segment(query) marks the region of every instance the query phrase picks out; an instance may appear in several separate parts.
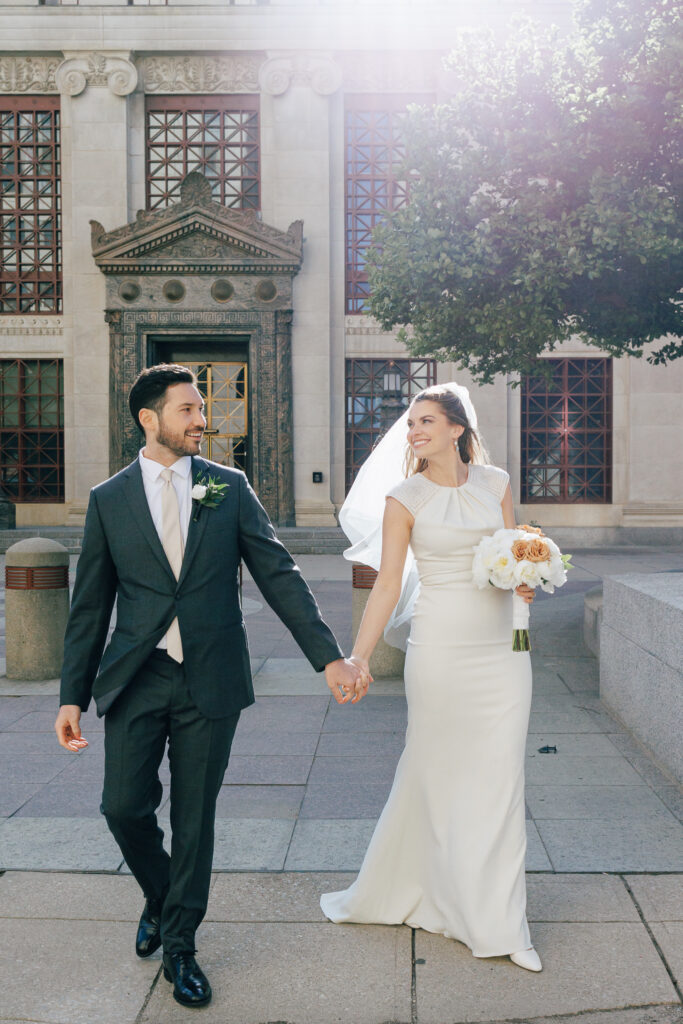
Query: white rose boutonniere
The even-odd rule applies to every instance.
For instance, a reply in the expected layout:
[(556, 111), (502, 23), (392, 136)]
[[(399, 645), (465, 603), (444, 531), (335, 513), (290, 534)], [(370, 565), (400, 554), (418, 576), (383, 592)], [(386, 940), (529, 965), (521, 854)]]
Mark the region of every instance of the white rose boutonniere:
[(209, 476), (208, 478), (200, 477), (194, 482), (191, 493), (192, 503), (195, 510), (193, 521), (198, 521), (202, 507), (216, 509), (225, 496), (224, 491), (228, 488), (228, 483), (220, 483), (218, 479)]

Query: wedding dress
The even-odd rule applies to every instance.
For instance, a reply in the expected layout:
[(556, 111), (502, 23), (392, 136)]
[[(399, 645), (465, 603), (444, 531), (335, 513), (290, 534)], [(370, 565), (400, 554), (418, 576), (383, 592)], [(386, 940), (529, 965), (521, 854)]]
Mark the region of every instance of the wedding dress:
[(398, 764), (392, 790), (377, 825), (356, 881), (346, 890), (321, 896), (322, 911), (334, 922), (405, 924), (462, 941), (477, 958), (508, 954), (531, 947), (526, 915), (525, 866), (524, 758), (531, 697), (531, 667), (528, 653), (512, 652), (512, 592), (492, 588), (477, 590), (472, 581), (473, 546), (504, 525), (500, 503), (509, 478), (506, 472), (490, 465), (470, 465), (467, 481), (459, 487), (442, 487), (419, 473), (404, 480), (388, 492), (415, 516), (410, 543), (419, 573), (420, 592), (412, 617), (405, 668), (408, 721), (405, 748)]

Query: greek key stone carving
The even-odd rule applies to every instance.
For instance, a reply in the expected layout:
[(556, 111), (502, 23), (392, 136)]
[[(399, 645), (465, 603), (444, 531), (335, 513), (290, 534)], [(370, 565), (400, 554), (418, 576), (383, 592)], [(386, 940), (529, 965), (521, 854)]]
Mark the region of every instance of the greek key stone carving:
[(330, 95), (338, 90), (342, 82), (341, 67), (329, 57), (324, 55), (285, 54), (271, 57), (259, 68), (259, 82), (262, 90), (268, 94), (275, 96), (284, 94), (293, 85), (308, 86), (321, 95)]
[(15, 94), (30, 93), (57, 93), (55, 74), (60, 62), (58, 58), (36, 57), (20, 57), (6, 56), (0, 59), (0, 93), (11, 93)]
[(141, 63), (141, 78), (145, 93), (255, 93), (259, 91), (258, 69), (262, 59), (249, 56), (208, 57), (204, 56), (164, 56), (144, 58)]
[(138, 82), (137, 69), (125, 53), (94, 53), (67, 55), (56, 71), (56, 82), (59, 92), (71, 96), (76, 96), (83, 92), (88, 85), (95, 87), (107, 87), (115, 95), (123, 97), (133, 92)]

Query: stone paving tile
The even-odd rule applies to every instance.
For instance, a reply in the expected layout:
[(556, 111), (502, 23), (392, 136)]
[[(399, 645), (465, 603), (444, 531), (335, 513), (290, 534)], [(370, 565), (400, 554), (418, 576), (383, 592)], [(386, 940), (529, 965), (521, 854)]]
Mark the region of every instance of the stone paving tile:
[[(130, 924), (110, 922), (104, 931), (99, 921), (79, 921), (76, 927), (69, 921), (51, 921), (48, 929), (40, 920), (14, 920), (11, 930), (0, 932), (0, 960), (12, 963), (12, 970), (3, 973), (2, 1016), (54, 1024), (74, 1024), (81, 1021), (91, 1024), (134, 1024), (159, 967), (158, 961), (132, 963)], [(124, 983), (121, 965), (126, 965)]]
[(299, 818), (296, 824), (285, 863), (285, 871), (358, 871), (374, 829), (376, 822), (371, 819), (324, 820)]
[[(23, 717), (31, 712), (18, 706), (5, 703), (0, 708), (0, 732), (8, 729)], [(10, 699), (8, 697), (6, 701)]]
[(417, 965), (417, 1011), (420, 1024), (451, 1024), (464, 1021), (527, 1021), (536, 1017), (653, 1003), (677, 1002), (676, 992), (643, 926), (639, 923), (546, 923), (534, 925), (532, 938), (544, 964), (543, 972), (536, 974), (519, 969), (506, 957), (477, 960), (463, 944), (421, 931), (416, 932), (416, 957), (426, 963)]
[(212, 887), (206, 921), (254, 922), (259, 921), (268, 922), (324, 922), (326, 919), (319, 904), (321, 893), (347, 888), (354, 881), (355, 873), (292, 873), (279, 874), (227, 873), (216, 875), (215, 883)]
[(274, 730), (248, 732), (237, 732), (232, 746), (232, 753), (240, 755), (294, 755), (305, 756), (314, 754), (317, 746), (319, 735), (318, 731), (304, 732), (294, 732)]
[(599, 732), (599, 728), (591, 715), (579, 710), (568, 712), (536, 712), (532, 710), (530, 716), (529, 731), (536, 733), (541, 732), (554, 732), (558, 734), (567, 733), (576, 733)]
[(109, 871), (115, 871), (121, 863), (122, 856), (103, 819), (63, 818), (20, 818), (14, 817), (0, 822), (0, 870)]
[(79, 754), (72, 756), (69, 763), (65, 766), (59, 777), (59, 783), (65, 786), (75, 783), (97, 782), (101, 788), (104, 771), (104, 753), (103, 749), (95, 751), (88, 749)]
[[(25, 872), (8, 871), (0, 879), (0, 919), (23, 918), (105, 921), (125, 921), (137, 923), (144, 901), (137, 883), (130, 875), (110, 874), (86, 874), (35, 871)], [(1, 927), (11, 927), (5, 922)]]
[(59, 818), (91, 818), (100, 816), (100, 808), (102, 785), (96, 780), (81, 782), (65, 781), (61, 774), (54, 781), (45, 785), (21, 806), (14, 816), (18, 818), (42, 818), (46, 817)]
[(0, 787), (0, 817), (6, 818), (14, 815), (39, 789), (42, 783), (16, 782), (11, 782), (3, 781), (2, 789)]
[(535, 824), (530, 820), (525, 820), (527, 844), (525, 861), (526, 871), (550, 872), (554, 869)]
[(352, 782), (354, 788), (359, 780), (366, 780), (378, 784), (392, 782), (396, 771), (397, 757), (393, 754), (385, 754), (382, 747), (376, 747), (375, 751), (379, 750), (383, 752), (367, 755), (362, 758), (330, 755), (315, 758), (309, 776), (309, 786), (324, 784), (330, 785), (342, 781), (347, 785)]
[(236, 734), (237, 736), (264, 731), (281, 730), (289, 732), (305, 732), (320, 731), (330, 700), (329, 692), (326, 687), (319, 697), (282, 696), (262, 697), (242, 712)]
[(672, 812), (679, 822), (683, 822), (683, 793), (679, 787), (675, 786), (668, 786), (660, 787), (654, 787), (659, 797)]
[[(43, 733), (47, 734), (51, 743), (56, 744), (57, 742), (54, 726), (57, 710), (57, 705), (49, 710), (36, 710), (28, 712), (6, 729), (10, 732), (20, 732)], [(95, 713), (91, 712), (81, 716), (80, 722), (83, 735), (90, 733), (104, 732), (104, 719), (98, 718)]]
[(581, 658), (577, 657), (556, 658), (545, 656), (543, 660), (543, 665), (546, 670), (555, 671), (572, 693), (590, 692), (598, 687), (599, 680), (599, 668), (597, 659), (592, 657)]
[(638, 912), (621, 879), (605, 874), (527, 874), (527, 916), (530, 922), (591, 922), (640, 921)]
[(216, 807), (216, 818), (255, 818), (296, 819), (305, 793), (305, 786), (267, 785), (223, 785), (220, 790)]
[(671, 820), (672, 816), (669, 810), (647, 786), (617, 786), (599, 785), (539, 786), (531, 785), (526, 788), (526, 799), (534, 819), (582, 819), (615, 820)]
[(340, 706), (331, 701), (323, 726), (323, 732), (390, 732), (405, 731), (407, 720), (407, 710), (404, 698), (397, 696), (374, 697), (370, 695), (353, 707)]
[(554, 746), (558, 749), (556, 754), (551, 753), (541, 756), (551, 759), (557, 756), (571, 755), (578, 757), (618, 757), (618, 752), (607, 735), (593, 733), (559, 734), (547, 733), (528, 733), (526, 744), (527, 756), (534, 756), (540, 753), (539, 747), (548, 746)]
[(672, 821), (585, 821), (569, 820), (559, 821), (541, 820), (537, 822), (538, 830), (556, 871), (562, 872), (583, 871), (637, 871), (671, 872), (683, 871), (683, 829), (672, 817)]
[(642, 786), (643, 780), (624, 758), (617, 756), (612, 757), (587, 755), (581, 756), (560, 753), (560, 737), (558, 737), (558, 755), (544, 755), (537, 753), (527, 758), (525, 768), (527, 785), (543, 785), (584, 786), (599, 783), (612, 786)]
[(321, 733), (320, 740), (316, 753), (316, 759), (329, 757), (362, 758), (364, 764), (366, 758), (375, 754), (379, 749), (387, 758), (392, 756), (395, 765), (404, 748), (405, 742), (405, 729), (394, 732), (342, 732), (338, 733), (328, 732)]
[(270, 756), (266, 755), (256, 756), (237, 755), (231, 756), (224, 782), (228, 784), (254, 784), (305, 785), (313, 762), (313, 756)]
[(309, 782), (300, 812), (300, 819), (354, 819), (367, 818), (377, 820), (387, 800), (391, 789), (392, 779), (386, 779), (382, 781), (367, 780), (357, 776), (343, 777), (336, 780), (320, 783)]
[(294, 826), (294, 820), (238, 818), (228, 819), (216, 819), (213, 870), (281, 871), (283, 869)]
[[(411, 1018), (410, 991), (411, 929), (300, 923), (255, 924), (210, 923), (201, 928), (198, 937), (198, 959), (210, 978), (214, 994), (211, 1004), (201, 1010), (201, 1020), (207, 1024), (225, 1024), (226, 1020), (251, 1024), (268, 1021), (291, 1022), (298, 1024), (338, 1024), (343, 1021), (366, 1024), (408, 1024)], [(139, 1020), (141, 1024), (166, 1024), (188, 1020), (188, 1011), (173, 1001), (169, 984), (161, 978)]]
[[(9, 785), (20, 782), (31, 783), (46, 783), (58, 776), (69, 767), (68, 758), (57, 751), (54, 755), (21, 757), (15, 753), (8, 758), (3, 757), (0, 752), (0, 779), (2, 779), (2, 785)], [(2, 745), (2, 738), (0, 738), (0, 749)]]
[(627, 875), (626, 879), (647, 921), (683, 921), (683, 876), (674, 874), (662, 875)]
[(666, 775), (650, 760), (644, 756), (636, 757), (628, 756), (628, 760), (642, 778), (652, 787), (666, 787), (671, 785), (675, 780)]
[(683, 922), (668, 921), (651, 923), (650, 927), (673, 975), (680, 984), (683, 977)]
[[(76, 755), (60, 747), (54, 733), (40, 732), (21, 732), (3, 731), (2, 736), (2, 741), (0, 745), (0, 772), (3, 764), (19, 755), (28, 759), (34, 755), (39, 757), (52, 756), (57, 756), (67, 759)], [(90, 749), (103, 748), (104, 735), (95, 733), (87, 737)]]

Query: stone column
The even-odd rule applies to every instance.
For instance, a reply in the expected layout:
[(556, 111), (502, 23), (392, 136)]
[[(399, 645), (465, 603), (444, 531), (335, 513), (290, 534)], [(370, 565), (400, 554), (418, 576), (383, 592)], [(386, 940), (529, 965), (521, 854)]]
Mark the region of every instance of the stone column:
[[(330, 98), (341, 85), (341, 71), (327, 55), (271, 54), (260, 69), (263, 219), (283, 230), (295, 219), (304, 219), (304, 266), (294, 282), (294, 312), (292, 336), (293, 401), (296, 525), (329, 526), (337, 525), (331, 498), (331, 389), (330, 370), (331, 304), (330, 227)], [(323, 483), (312, 483), (312, 473), (322, 471)]]
[(72, 341), (71, 393), (66, 396), (73, 412), (66, 453), (67, 491), (71, 522), (82, 522), (90, 487), (109, 476), (109, 333), (104, 318), (105, 282), (91, 255), (89, 220), (94, 219), (108, 227), (127, 222), (127, 146), (128, 96), (137, 84), (137, 73), (128, 51), (64, 52), (65, 59), (56, 71), (56, 82), (61, 94), (63, 163), (63, 263), (71, 272), (65, 275), (65, 307), (73, 322)]

